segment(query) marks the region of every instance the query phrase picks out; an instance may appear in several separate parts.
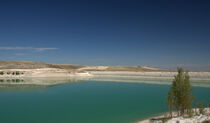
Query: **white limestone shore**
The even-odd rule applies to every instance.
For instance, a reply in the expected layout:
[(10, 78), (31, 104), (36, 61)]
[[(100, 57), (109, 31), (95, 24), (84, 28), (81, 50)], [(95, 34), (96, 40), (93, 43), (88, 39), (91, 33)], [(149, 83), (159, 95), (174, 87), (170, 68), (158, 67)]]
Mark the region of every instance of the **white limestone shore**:
[[(4, 74), (2, 75), (0, 75), (1, 78), (13, 78), (30, 77), (74, 77), (78, 76), (78, 77), (82, 76), (86, 77), (86, 76), (88, 77), (93, 75), (88, 72), (85, 72), (69, 71), (65, 69), (51, 68), (41, 68), (39, 69), (1, 69), (0, 71), (4, 72)], [(19, 75), (15, 75), (11, 74), (14, 72), (19, 72)]]
[[(0, 79), (7, 79), (18, 78), (23, 79), (32, 78), (36, 79), (37, 78), (65, 78), (69, 79), (86, 80), (98, 81), (115, 82), (126, 82), (137, 83), (158, 84), (171, 84), (172, 81), (177, 72), (144, 72), (140, 71), (136, 72), (132, 71), (83, 71), (79, 71), (75, 70), (75, 71), (65, 69), (51, 68), (43, 68), (39, 69), (1, 69), (0, 72), (4, 72), (3, 76), (0, 73)], [(210, 72), (189, 72), (190, 78), (191, 81), (193, 86), (208, 87), (210, 87)], [(12, 73), (15, 73), (18, 72), (20, 73), (17, 75)], [(34, 83), (36, 83), (35, 80)], [(40, 81), (39, 84), (41, 83)]]
[[(201, 123), (205, 121), (210, 121), (210, 108), (206, 108), (204, 109), (205, 113), (206, 114), (202, 114), (196, 115), (190, 118), (188, 118), (190, 117), (186, 118), (182, 116), (170, 119), (164, 122), (167, 123)], [(169, 113), (167, 113), (163, 115), (150, 118), (147, 119), (142, 121), (136, 122), (139, 123), (163, 123), (163, 121), (161, 120), (157, 120), (158, 119), (164, 118), (165, 116), (169, 116)], [(198, 112), (199, 112), (198, 109), (192, 109), (195, 110)], [(153, 119), (157, 119), (155, 120), (151, 120)]]
[[(0, 77), (62, 77), (81, 76), (85, 76), (104, 77), (114, 77), (133, 78), (153, 78), (157, 79), (159, 78), (169, 80), (173, 79), (174, 75), (178, 74), (176, 73), (178, 72), (161, 72), (155, 71), (157, 72), (152, 72), (136, 71), (138, 72), (130, 71), (86, 71), (76, 70), (74, 71), (65, 69), (51, 68), (41, 68), (39, 69), (0, 69), (0, 72), (4, 72), (4, 74), (2, 76), (0, 73)], [(210, 72), (189, 72), (189, 74), (191, 78), (191, 80), (203, 80), (210, 81)], [(18, 75), (12, 75), (12, 72), (16, 72), (17, 71), (21, 73)]]
[[(177, 73), (178, 72), (157, 72), (159, 71), (155, 72), (140, 72), (124, 71), (91, 71), (90, 74), (94, 75), (96, 77), (122, 77), (127, 78), (125, 77), (134, 78), (154, 78), (159, 79), (157, 78), (172, 80)], [(189, 74), (191, 78), (191, 80), (205, 80), (209, 81), (210, 79), (210, 72), (189, 72)]]

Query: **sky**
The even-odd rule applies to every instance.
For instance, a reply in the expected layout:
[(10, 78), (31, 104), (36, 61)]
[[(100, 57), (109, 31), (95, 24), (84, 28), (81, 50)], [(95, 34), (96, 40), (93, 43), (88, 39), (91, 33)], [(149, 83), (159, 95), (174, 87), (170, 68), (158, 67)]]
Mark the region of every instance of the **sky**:
[(64, 1), (60, 0), (56, 1), (50, 0), (30, 0), (24, 1), (0, 0), (0, 60), (17, 61), (27, 61), (46, 62), (60, 64), (102, 65), (132, 65), (146, 66), (170, 69), (174, 69), (177, 67), (183, 67), (190, 70), (210, 70), (210, 0), (82, 0)]

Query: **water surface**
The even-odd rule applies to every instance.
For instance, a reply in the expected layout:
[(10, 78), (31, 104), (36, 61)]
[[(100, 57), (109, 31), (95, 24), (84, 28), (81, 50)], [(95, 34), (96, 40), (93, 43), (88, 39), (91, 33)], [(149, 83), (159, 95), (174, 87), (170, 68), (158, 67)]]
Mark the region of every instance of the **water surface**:
[[(4, 87), (4, 89), (0, 87), (0, 122), (3, 123), (61, 123), (131, 123), (153, 116), (163, 113), (167, 111), (167, 107), (165, 101), (166, 96), (169, 89), (169, 85), (151, 84), (138, 83), (114, 82), (107, 82), (95, 81), (89, 80), (91, 81), (83, 81), (71, 82), (66, 84), (50, 86), (47, 85), (43, 86), (26, 85), (22, 85), (22, 89), (14, 89), (20, 85), (9, 85)], [(202, 101), (206, 102), (210, 99), (209, 95), (210, 91), (210, 88), (198, 87), (193, 87), (196, 101)]]

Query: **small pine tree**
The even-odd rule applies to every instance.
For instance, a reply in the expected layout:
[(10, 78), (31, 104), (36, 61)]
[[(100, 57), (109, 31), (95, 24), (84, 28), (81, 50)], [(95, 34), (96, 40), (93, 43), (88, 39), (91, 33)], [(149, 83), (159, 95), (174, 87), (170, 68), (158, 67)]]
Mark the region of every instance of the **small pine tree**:
[(192, 90), (190, 83), (190, 78), (188, 72), (183, 72), (185, 71), (181, 68), (179, 68), (177, 69), (178, 73), (174, 78), (173, 82), (167, 97), (167, 103), (170, 108), (170, 110), (174, 108), (173, 107), (175, 108), (178, 114), (178, 116), (182, 115), (187, 111), (191, 109), (191, 105), (193, 101)]
[(192, 92), (192, 88), (190, 84), (190, 78), (188, 72), (186, 72), (184, 77), (184, 81), (182, 89), (183, 97), (182, 101), (183, 100), (181, 107), (182, 105), (182, 112), (183, 114), (186, 108), (187, 112), (189, 111), (187, 110), (191, 110), (191, 105), (193, 101), (194, 97), (193, 99)]

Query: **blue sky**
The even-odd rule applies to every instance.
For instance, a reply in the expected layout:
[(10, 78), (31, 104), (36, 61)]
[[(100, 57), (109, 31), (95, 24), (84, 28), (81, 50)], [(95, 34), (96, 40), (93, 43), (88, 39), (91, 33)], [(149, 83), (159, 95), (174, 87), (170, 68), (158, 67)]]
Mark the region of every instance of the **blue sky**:
[(27, 1), (0, 1), (0, 60), (33, 61), (67, 64), (100, 65), (139, 65), (156, 67), (173, 69), (179, 66), (189, 69), (197, 69), (210, 70), (210, 64), (210, 2), (207, 0), (156, 0), (103, 0), (94, 0), (54, 1), (37, 1), (29, 0)]

